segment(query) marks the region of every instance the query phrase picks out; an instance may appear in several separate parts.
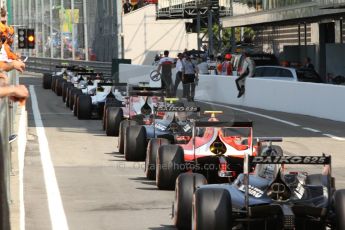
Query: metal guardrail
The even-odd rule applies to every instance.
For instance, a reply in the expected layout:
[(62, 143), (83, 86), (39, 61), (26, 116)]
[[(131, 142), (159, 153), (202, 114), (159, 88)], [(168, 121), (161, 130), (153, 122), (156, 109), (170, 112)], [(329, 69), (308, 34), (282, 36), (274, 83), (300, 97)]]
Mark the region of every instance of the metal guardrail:
[[(9, 143), (9, 137), (13, 132), (14, 117), (15, 111), (17, 107), (16, 104), (9, 101), (8, 98), (0, 98), (0, 201), (1, 205), (0, 210), (0, 229), (10, 229), (9, 206), (11, 201), (10, 192), (10, 185), (11, 163), (11, 146)], [(10, 83), (13, 85), (18, 83), (18, 79), (14, 70), (8, 74)], [(0, 87), (5, 84), (0, 81)]]
[(111, 77), (112, 63), (110, 62), (105, 62), (85, 61), (81, 61), (71, 60), (61, 59), (41, 58), (33, 57), (29, 57), (26, 63), (26, 70), (38, 73), (51, 73), (55, 71), (56, 71), (56, 65), (60, 65), (64, 63), (68, 63), (70, 65), (74, 65), (87, 66), (94, 69), (97, 72), (101, 72), (107, 77)]

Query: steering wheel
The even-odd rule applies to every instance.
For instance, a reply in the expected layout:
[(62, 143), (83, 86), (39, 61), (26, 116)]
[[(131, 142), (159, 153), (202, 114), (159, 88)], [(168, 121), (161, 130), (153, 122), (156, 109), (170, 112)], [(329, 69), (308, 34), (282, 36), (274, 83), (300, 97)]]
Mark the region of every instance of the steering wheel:
[(161, 76), (159, 72), (157, 70), (153, 70), (150, 74), (150, 77), (152, 81), (157, 81), (161, 80)]

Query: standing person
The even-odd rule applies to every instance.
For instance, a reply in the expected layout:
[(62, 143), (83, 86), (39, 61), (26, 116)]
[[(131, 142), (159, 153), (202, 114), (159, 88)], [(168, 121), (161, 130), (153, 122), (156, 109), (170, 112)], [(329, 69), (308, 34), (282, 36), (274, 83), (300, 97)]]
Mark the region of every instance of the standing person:
[(194, 65), (190, 57), (190, 56), (187, 55), (185, 60), (184, 63), (184, 70), (182, 75), (183, 89), (183, 97), (187, 98), (188, 101), (194, 101), (195, 91), (195, 84), (198, 80), (198, 69), (196, 65)]
[(174, 66), (174, 61), (173, 59), (169, 57), (169, 52), (170, 51), (166, 50), (164, 52), (164, 57), (163, 57), (160, 59), (157, 71), (159, 73), (161, 73), (161, 77), (162, 87), (166, 89), (166, 95), (167, 97), (171, 97), (173, 92), (172, 73), (172, 69)]
[(302, 67), (314, 70), (315, 69), (313, 63), (312, 65), (310, 57), (306, 57), (304, 61), (304, 66)]
[(254, 75), (255, 69), (255, 65), (254, 61), (250, 58), (248, 53), (246, 52), (243, 54), (244, 58), (243, 64), (240, 72), (240, 76), (236, 79), (236, 85), (239, 92), (237, 97), (239, 98), (240, 97), (245, 93), (245, 80), (247, 77), (251, 77)]
[(178, 53), (177, 58), (178, 56), (178, 59), (176, 65), (176, 75), (174, 87), (174, 92), (175, 98), (177, 94), (177, 90), (179, 85), (182, 80), (182, 73), (184, 68), (183, 65), (183, 55), (182, 53)]
[(226, 54), (224, 57), (225, 60), (223, 61), (222, 66), (222, 70), (221, 75), (232, 75), (232, 74), (233, 69), (231, 61), (232, 55), (230, 54)]
[(221, 75), (222, 73), (222, 66), (223, 60), (222, 56), (218, 56), (217, 58), (216, 65), (216, 71), (217, 75)]
[(209, 58), (210, 59), (206, 62), (208, 63), (208, 68), (211, 75), (217, 75), (217, 71), (216, 69), (217, 63), (215, 59), (214, 55), (210, 55)]
[(129, 0), (125, 0), (127, 1), (123, 4), (123, 8), (124, 14), (129, 13), (131, 10), (132, 12), (133, 6), (130, 2), (129, 4)]

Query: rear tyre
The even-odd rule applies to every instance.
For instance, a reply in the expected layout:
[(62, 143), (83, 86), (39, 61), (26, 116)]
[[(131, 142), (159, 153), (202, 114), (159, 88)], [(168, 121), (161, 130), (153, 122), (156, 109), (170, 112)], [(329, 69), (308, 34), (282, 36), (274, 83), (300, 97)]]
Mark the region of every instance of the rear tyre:
[(176, 180), (179, 174), (182, 173), (181, 167), (184, 162), (184, 151), (181, 146), (175, 145), (164, 145), (159, 147), (157, 156), (156, 161), (156, 184), (159, 189), (164, 190), (174, 190), (175, 186)]
[(118, 136), (119, 134), (120, 124), (123, 119), (123, 111), (121, 108), (113, 107), (108, 107), (105, 116), (106, 114), (105, 121), (105, 127), (106, 135), (109, 136)]
[(336, 216), (335, 221), (336, 219), (336, 228), (337, 230), (341, 230), (345, 229), (345, 190), (343, 189), (339, 190), (337, 190), (334, 195), (334, 207)]
[(44, 89), (51, 89), (52, 83), (52, 75), (48, 73), (44, 73), (46, 74), (43, 74), (43, 82), (42, 84)]
[(207, 180), (202, 174), (196, 173), (184, 173), (179, 175), (176, 182), (175, 191), (175, 199), (173, 207), (173, 217), (174, 225), (180, 230), (190, 230), (192, 226), (192, 207), (193, 195), (197, 188), (202, 185), (207, 184)]
[(52, 91), (56, 92), (55, 91), (56, 81), (57, 77), (56, 76), (52, 76), (51, 79), (51, 87), (50, 87)]
[(78, 119), (83, 120), (87, 120), (91, 118), (92, 103), (91, 96), (87, 95), (79, 95), (77, 98), (76, 108), (73, 109), (77, 111), (77, 115)]
[(58, 96), (62, 96), (62, 87), (64, 82), (66, 82), (66, 80), (59, 78), (61, 79), (57, 79), (56, 82), (56, 86), (55, 91), (57, 95)]
[(73, 85), (71, 84), (73, 83), (68, 82), (64, 82), (62, 85), (62, 100), (65, 104), (66, 101), (67, 95), (67, 88)]
[(146, 156), (147, 140), (146, 130), (144, 126), (134, 125), (136, 126), (128, 126), (126, 129), (126, 133), (124, 141), (124, 151), (125, 159), (128, 161), (144, 161)]
[(150, 139), (150, 140), (148, 143), (146, 155), (145, 166), (145, 174), (147, 179), (151, 180), (155, 180), (156, 178), (156, 155), (157, 157), (159, 147), (163, 145), (167, 145), (171, 143), (166, 139), (162, 138), (152, 138), (154, 139)]
[(76, 96), (77, 95), (82, 94), (82, 91), (81, 90), (76, 88), (72, 88), (70, 92), (69, 101), (69, 107), (72, 111), (73, 110), (75, 102)]
[(220, 187), (218, 188), (210, 188), (204, 187), (196, 190), (194, 197), (192, 220), (192, 229), (197, 230), (225, 230), (232, 229), (232, 205), (231, 196), (228, 190)]
[(139, 125), (138, 124), (136, 121), (132, 120), (124, 120), (120, 122), (119, 135), (118, 141), (118, 145), (119, 153), (125, 154), (124, 153), (124, 141), (126, 134), (127, 127), (135, 125)]

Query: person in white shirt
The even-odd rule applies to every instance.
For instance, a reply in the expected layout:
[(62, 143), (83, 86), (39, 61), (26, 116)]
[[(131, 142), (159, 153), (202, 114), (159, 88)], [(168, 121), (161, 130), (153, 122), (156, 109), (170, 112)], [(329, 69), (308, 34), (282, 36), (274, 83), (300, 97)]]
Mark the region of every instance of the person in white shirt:
[(178, 59), (176, 63), (176, 75), (174, 87), (174, 92), (175, 98), (177, 94), (177, 90), (179, 85), (182, 80), (182, 73), (184, 68), (183, 63), (183, 55), (182, 53), (178, 53), (177, 58), (178, 56)]
[(162, 87), (166, 89), (166, 96), (168, 97), (172, 97), (173, 92), (172, 73), (172, 69), (174, 66), (174, 59), (170, 58), (169, 56), (169, 52), (170, 51), (166, 50), (164, 52), (164, 57), (161, 58), (159, 62), (159, 66), (158, 67), (157, 72), (161, 73), (161, 77)]
[(203, 74), (208, 75), (209, 73), (209, 66), (207, 62), (206, 61), (202, 61), (201, 63), (197, 65), (199, 70), (199, 74)]

